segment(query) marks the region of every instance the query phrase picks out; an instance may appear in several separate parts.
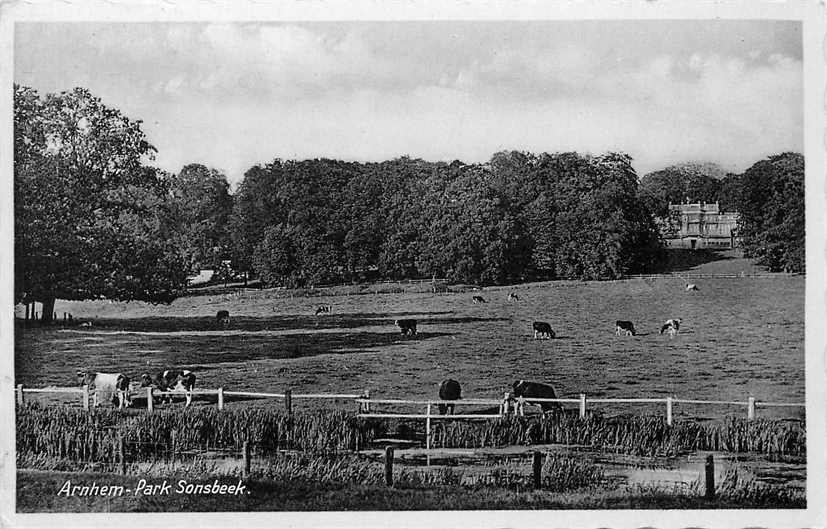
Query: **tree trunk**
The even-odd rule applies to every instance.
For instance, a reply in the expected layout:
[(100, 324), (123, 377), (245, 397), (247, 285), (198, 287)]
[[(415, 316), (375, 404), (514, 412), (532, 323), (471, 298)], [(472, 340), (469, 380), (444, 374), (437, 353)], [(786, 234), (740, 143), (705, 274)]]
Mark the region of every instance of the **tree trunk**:
[(42, 300), (42, 307), (41, 322), (45, 324), (51, 323), (53, 319), (54, 308), (56, 299), (52, 297)]

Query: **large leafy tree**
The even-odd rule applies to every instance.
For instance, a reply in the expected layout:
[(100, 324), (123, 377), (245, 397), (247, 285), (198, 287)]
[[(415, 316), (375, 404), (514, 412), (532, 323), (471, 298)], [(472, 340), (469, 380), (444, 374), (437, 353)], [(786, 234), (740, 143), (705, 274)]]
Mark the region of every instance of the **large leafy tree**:
[(230, 245), (228, 231), (229, 216), (232, 210), (232, 198), (229, 193), (229, 185), (224, 174), (199, 164), (188, 164), (178, 174), (170, 177), (170, 190), (176, 223), (181, 240), (181, 245), (187, 258), (190, 269), (211, 268), (219, 268), (222, 259), (227, 258)]
[(416, 265), (422, 274), (443, 276), (455, 281), (501, 284), (522, 279), (529, 255), (526, 239), (517, 218), (508, 208), (506, 200), (492, 184), (492, 174), (486, 166), (453, 164), (426, 180), (428, 192), (426, 196), (421, 243), (422, 251)]
[(15, 86), (14, 100), (15, 256), (15, 302), (37, 301), (43, 303), (43, 320), (50, 321), (56, 298), (77, 300), (104, 297), (112, 299), (169, 302), (180, 292), (186, 282), (186, 269), (171, 239), (171, 225), (167, 189), (164, 175), (142, 164), (142, 158), (151, 156), (155, 149), (146, 141), (139, 122), (129, 119), (82, 88), (41, 97), (31, 88)]
[(758, 258), (760, 263), (767, 266), (773, 271), (804, 272), (805, 265), (804, 157), (797, 153), (782, 153), (758, 162), (748, 169), (741, 178), (739, 230), (745, 255)]

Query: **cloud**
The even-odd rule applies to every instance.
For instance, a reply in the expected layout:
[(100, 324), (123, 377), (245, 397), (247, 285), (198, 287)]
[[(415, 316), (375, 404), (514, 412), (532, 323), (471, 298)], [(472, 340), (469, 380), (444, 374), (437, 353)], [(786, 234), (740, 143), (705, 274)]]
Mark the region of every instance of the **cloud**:
[(15, 79), (54, 91), (81, 84), (132, 117), (143, 119), (151, 142), (159, 148), (157, 161), (172, 171), (193, 160), (226, 169), (236, 181), (248, 167), (280, 157), (326, 156), (374, 160), (407, 154), (435, 159), (482, 161), (500, 149), (605, 151), (622, 149), (633, 155), (641, 173), (687, 159), (711, 160), (737, 170), (773, 152), (803, 149), (803, 74), (801, 60), (792, 44), (768, 42), (765, 23), (753, 25), (743, 45), (724, 24), (705, 32), (703, 41), (682, 25), (624, 25), (430, 24), (346, 23), (200, 24), (66, 25), (62, 30), (32, 26), (17, 56)]

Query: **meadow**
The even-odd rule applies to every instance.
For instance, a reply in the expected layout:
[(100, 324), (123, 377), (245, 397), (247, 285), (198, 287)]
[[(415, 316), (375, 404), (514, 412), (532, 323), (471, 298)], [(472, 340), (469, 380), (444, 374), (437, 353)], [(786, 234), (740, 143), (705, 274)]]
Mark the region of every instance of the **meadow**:
[[(15, 383), (28, 387), (71, 386), (77, 369), (123, 372), (133, 378), (175, 366), (196, 371), (199, 388), (302, 393), (370, 393), (373, 398), (434, 399), (439, 382), (448, 376), (462, 382), (464, 398), (501, 398), (515, 379), (551, 382), (560, 396), (603, 398), (673, 397), (688, 399), (782, 402), (804, 402), (804, 276), (775, 276), (693, 280), (701, 290), (688, 293), (680, 276), (666, 276), (607, 282), (560, 281), (478, 289), (471, 285), (451, 285), (448, 292), (432, 293), (429, 283), (387, 283), (298, 290), (237, 288), (202, 290), (165, 305), (100, 301), (58, 302), (55, 311), (72, 313), (74, 321), (46, 327), (17, 321), (15, 340)], [(83, 412), (78, 395), (60, 397), (29, 393), (17, 416), (18, 510), (249, 510), (552, 508), (640, 508), (803, 507), (802, 485), (806, 470), (806, 432), (802, 408), (757, 408), (757, 420), (747, 422), (745, 407), (675, 404), (675, 425), (666, 426), (663, 405), (590, 404), (587, 420), (577, 419), (576, 404), (566, 404), (564, 415), (545, 418), (537, 415), (471, 422), (434, 421), (430, 435), (435, 458), (425, 468), (415, 450), (401, 457), (395, 489), (383, 488), (381, 463), (372, 452), (389, 438), (410, 439), (424, 445), (424, 421), (356, 419), (352, 400), (294, 401), (294, 415), (285, 415), (281, 401), (226, 399), (226, 411), (217, 411), (214, 396), (196, 396), (194, 409), (162, 404), (153, 415), (140, 410)], [(122, 438), (129, 474), (159, 472), (206, 478), (238, 473), (238, 453), (244, 441), (252, 443), (258, 469), (247, 480), (257, 492), (242, 503), (206, 504), (193, 497), (179, 501), (61, 502), (42, 492), (68, 476), (108, 476), (118, 468)], [(670, 479), (688, 472), (676, 463), (707, 452), (729, 461), (726, 472), (757, 472), (752, 479), (726, 474), (716, 501), (703, 500), (695, 463), (689, 463), (689, 482), (653, 485), (663, 471)], [(529, 490), (525, 454), (502, 457), (478, 451), (519, 449), (574, 450), (543, 466), (547, 491)], [(726, 274), (757, 271), (749, 261), (729, 257), (687, 268), (686, 273)], [(533, 340), (531, 323), (547, 320), (558, 334), (554, 340)], [(402, 337), (393, 322), (400, 317), (419, 320), (417, 337)], [(681, 332), (673, 339), (658, 332), (666, 318), (682, 318)], [(633, 320), (638, 336), (614, 336), (614, 320)], [(218, 310), (229, 310), (233, 318), (227, 329), (214, 322)], [(332, 305), (331, 314), (313, 315), (319, 305)], [(662, 459), (670, 470), (646, 470)], [(71, 403), (71, 407), (41, 406), (56, 401)], [(473, 304), (473, 295), (483, 296), (487, 303)], [(479, 406), (458, 406), (460, 413)]]
[[(448, 376), (462, 382), (464, 397), (500, 398), (515, 379), (550, 382), (561, 396), (618, 397), (666, 397), (744, 401), (750, 395), (759, 401), (804, 402), (804, 277), (780, 275), (768, 278), (698, 279), (699, 292), (685, 292), (683, 280), (673, 276), (605, 282), (551, 282), (476, 289), (454, 285), (451, 292), (434, 294), (428, 285), (369, 285), (301, 291), (247, 289), (234, 293), (208, 293), (180, 298), (169, 305), (97, 301), (57, 303), (56, 311), (73, 313), (75, 326), (17, 327), (15, 339), (15, 381), (30, 387), (72, 386), (76, 369), (124, 372), (135, 380), (141, 374), (178, 366), (196, 371), (199, 387), (280, 392), (289, 387), (295, 392), (360, 393), (367, 388), (377, 398), (435, 398), (439, 382)], [(745, 415), (744, 408), (677, 405), (674, 413), (705, 416)], [(751, 266), (745, 259), (727, 259), (698, 266), (687, 273), (735, 271)], [(531, 322), (547, 320), (558, 334), (555, 340), (533, 340)], [(402, 337), (393, 323), (399, 317), (419, 320), (418, 336)], [(663, 413), (662, 407), (601, 405), (606, 412)], [(683, 318), (681, 332), (673, 340), (658, 332), (666, 318)], [(639, 333), (636, 337), (614, 336), (614, 320), (633, 320)], [(803, 408), (759, 409), (759, 416), (803, 416)], [(213, 316), (223, 308), (233, 315), (229, 328), (217, 327)], [(313, 316), (318, 305), (332, 305), (332, 314)], [(488, 303), (473, 304), (471, 295), (482, 295)], [(518, 302), (506, 301), (510, 291), (521, 297)], [(92, 327), (78, 327), (80, 321), (91, 321)]]

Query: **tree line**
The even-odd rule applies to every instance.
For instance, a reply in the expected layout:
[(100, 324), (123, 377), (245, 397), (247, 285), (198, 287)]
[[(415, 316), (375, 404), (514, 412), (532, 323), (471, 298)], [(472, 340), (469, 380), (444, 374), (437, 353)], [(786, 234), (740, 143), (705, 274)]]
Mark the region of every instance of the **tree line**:
[(185, 291), (187, 274), (200, 268), (220, 269), (228, 259), (235, 270), (249, 271), (266, 285), (304, 286), (329, 282), (433, 277), (478, 284), (501, 284), (537, 279), (611, 279), (656, 268), (664, 252), (656, 219), (666, 203), (691, 192), (699, 200), (726, 197), (741, 213), (745, 249), (770, 264), (785, 269), (803, 269), (803, 157), (789, 153), (763, 160), (741, 175), (722, 179), (652, 173), (639, 180), (627, 154), (498, 152), (487, 163), (433, 162), (405, 157), (387, 161), (361, 163), (327, 159), (274, 161), (250, 168), (233, 194), (224, 174), (200, 164), (190, 164), (174, 175), (151, 166), (155, 149), (147, 140), (141, 126), (83, 88), (42, 96), (29, 87), (14, 85), (15, 302), (42, 301), (44, 320), (51, 316), (55, 299), (99, 298), (168, 302)]

